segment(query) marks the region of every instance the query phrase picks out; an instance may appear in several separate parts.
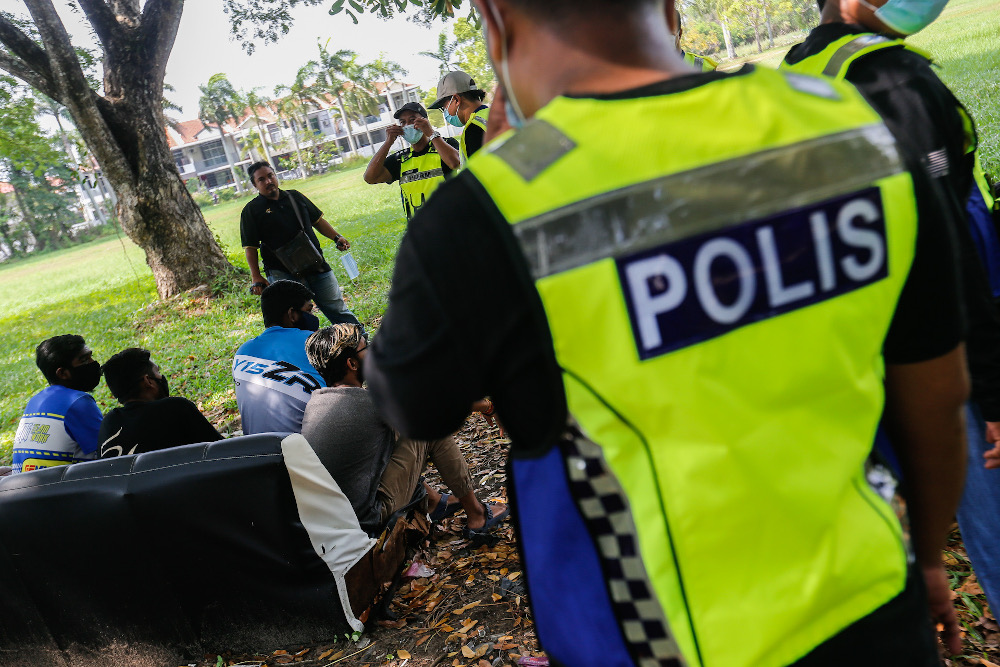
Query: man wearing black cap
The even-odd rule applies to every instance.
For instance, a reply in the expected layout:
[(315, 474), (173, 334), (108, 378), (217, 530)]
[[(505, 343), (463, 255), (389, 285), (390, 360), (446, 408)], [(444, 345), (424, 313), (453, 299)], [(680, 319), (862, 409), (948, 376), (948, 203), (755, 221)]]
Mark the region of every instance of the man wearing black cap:
[[(400, 182), (402, 203), (409, 221), (431, 194), (460, 163), (458, 144), (454, 139), (442, 137), (430, 124), (427, 112), (420, 103), (410, 102), (402, 106), (393, 116), (401, 123), (386, 128), (387, 138), (370, 162), (364, 175), (365, 181), (370, 184)], [(387, 155), (398, 136), (402, 136), (410, 144), (409, 148)]]
[(480, 89), (470, 75), (460, 70), (456, 70), (445, 74), (440, 80), (437, 89), (438, 99), (431, 105), (431, 109), (441, 109), (446, 123), (463, 129), (459, 144), (459, 149), (462, 165), (483, 146), (489, 114), (489, 107), (483, 103), (486, 93)]

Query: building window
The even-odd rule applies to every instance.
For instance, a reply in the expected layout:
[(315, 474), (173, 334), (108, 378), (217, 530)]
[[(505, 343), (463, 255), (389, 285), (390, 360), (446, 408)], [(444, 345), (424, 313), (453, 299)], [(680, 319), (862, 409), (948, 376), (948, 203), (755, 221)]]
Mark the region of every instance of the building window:
[(174, 150), (176, 151), (172, 151), (172, 155), (178, 170), (182, 171), (184, 167), (189, 161), (185, 156), (183, 152), (179, 150)]
[(204, 162), (204, 167), (209, 168), (227, 163), (226, 155), (221, 140), (218, 140), (202, 145), (201, 150)]
[(233, 183), (232, 173), (228, 170), (224, 170), (222, 171), (213, 172), (204, 176), (205, 183), (209, 189), (220, 187)]

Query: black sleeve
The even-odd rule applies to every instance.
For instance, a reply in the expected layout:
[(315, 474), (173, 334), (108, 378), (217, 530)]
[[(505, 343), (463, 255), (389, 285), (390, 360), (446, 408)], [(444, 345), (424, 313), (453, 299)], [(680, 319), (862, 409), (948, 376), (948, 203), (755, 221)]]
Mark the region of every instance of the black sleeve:
[(959, 274), (955, 212), (954, 207), (934, 193), (942, 193), (919, 166), (911, 165), (917, 202), (918, 223), (914, 258), (884, 345), (884, 356), (887, 363), (914, 363), (933, 359), (954, 349), (965, 338), (965, 313), (962, 301), (962, 289)]
[(544, 311), (510, 227), (472, 176), (464, 171), (441, 187), (409, 224), (396, 261), (388, 307), (366, 363), (366, 377), (381, 414), (402, 434), (419, 439), (439, 438), (458, 430), (475, 400), (490, 395), (515, 445), (521, 450), (539, 448), (551, 443), (565, 424), (566, 402)]
[(289, 196), (296, 196), (296, 200), (303, 208), (303, 212), (308, 220), (313, 224), (323, 216), (323, 213), (315, 204), (299, 191), (290, 191)]
[(478, 125), (468, 125), (464, 132), (466, 149), (470, 158), (474, 154), (483, 146), (484, 132)]
[(401, 173), (401, 153), (398, 151), (387, 157), (384, 163), (385, 169), (390, 173), (391, 177), (390, 183), (399, 180)]
[[(455, 170), (450, 167), (442, 160), (441, 163), (443, 174), (446, 177), (450, 177)], [(451, 137), (446, 137), (448, 138), (444, 138), (445, 142), (456, 150), (460, 150), (459, 144), (457, 140)]]
[(241, 215), (240, 227), (241, 241), (242, 247), (260, 247), (261, 242), (255, 221), (250, 211), (251, 207), (248, 203), (244, 208)]
[(211, 442), (221, 440), (222, 436), (218, 432), (201, 412), (194, 403), (184, 397), (177, 397), (177, 401), (173, 401), (176, 414), (177, 424), (182, 426), (186, 434), (186, 441), (190, 443)]

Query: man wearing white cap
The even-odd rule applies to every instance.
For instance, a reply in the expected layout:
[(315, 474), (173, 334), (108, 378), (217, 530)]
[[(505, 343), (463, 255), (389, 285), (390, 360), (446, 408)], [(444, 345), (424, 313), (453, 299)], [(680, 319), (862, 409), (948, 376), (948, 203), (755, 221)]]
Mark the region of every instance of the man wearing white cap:
[[(423, 106), (415, 102), (410, 102), (403, 105), (393, 116), (401, 123), (386, 128), (386, 140), (372, 158), (364, 175), (365, 181), (370, 184), (400, 182), (402, 205), (409, 221), (432, 193), (459, 165), (460, 161), (457, 142), (451, 138), (444, 138), (429, 122), (427, 112)], [(411, 147), (388, 155), (395, 141), (400, 135)]]
[(437, 89), (438, 98), (430, 108), (441, 110), (447, 123), (463, 129), (459, 144), (462, 166), (483, 145), (489, 113), (489, 107), (483, 103), (486, 93), (480, 90), (472, 77), (463, 71), (456, 70), (445, 74), (439, 82)]

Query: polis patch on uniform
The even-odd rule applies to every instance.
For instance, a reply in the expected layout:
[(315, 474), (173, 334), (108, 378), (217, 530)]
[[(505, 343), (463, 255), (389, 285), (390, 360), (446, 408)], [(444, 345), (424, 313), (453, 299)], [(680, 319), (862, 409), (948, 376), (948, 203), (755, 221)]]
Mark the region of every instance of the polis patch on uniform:
[(856, 290), (888, 276), (885, 218), (879, 189), (875, 187), (795, 210), (673, 242), (615, 259), (640, 359), (648, 359), (722, 335), (738, 328)]

